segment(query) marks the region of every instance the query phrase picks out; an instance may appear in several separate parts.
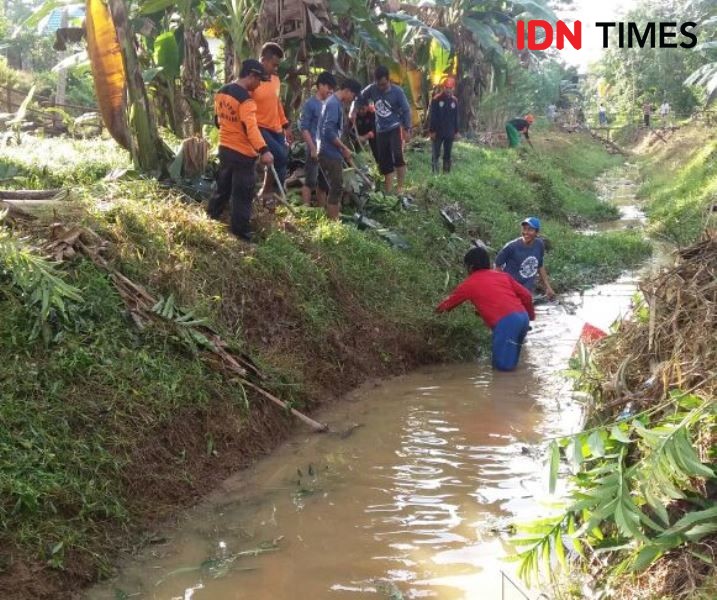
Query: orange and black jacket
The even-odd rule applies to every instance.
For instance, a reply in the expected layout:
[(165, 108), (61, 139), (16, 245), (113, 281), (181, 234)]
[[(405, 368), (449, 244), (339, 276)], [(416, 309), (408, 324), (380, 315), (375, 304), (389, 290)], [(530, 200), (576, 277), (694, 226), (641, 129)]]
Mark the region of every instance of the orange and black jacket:
[(266, 143), (259, 130), (256, 117), (256, 104), (248, 91), (237, 83), (230, 83), (220, 88), (215, 97), (215, 123), (219, 129), (219, 145), (249, 158), (254, 158), (268, 150)]

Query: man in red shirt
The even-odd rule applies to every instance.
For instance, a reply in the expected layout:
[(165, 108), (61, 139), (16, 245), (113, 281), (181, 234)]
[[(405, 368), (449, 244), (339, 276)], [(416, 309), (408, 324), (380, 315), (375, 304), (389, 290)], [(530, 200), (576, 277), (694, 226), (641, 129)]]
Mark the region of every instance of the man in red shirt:
[(456, 287), (452, 294), (435, 309), (439, 313), (449, 311), (469, 300), (474, 306), (477, 313), (492, 331), (492, 360), (494, 368), (501, 371), (513, 371), (517, 366), (523, 342), (529, 329), (529, 321), (536, 319), (531, 294), (508, 274), (492, 270), (488, 254), (485, 249), (477, 247), (470, 250), (464, 257), (464, 263), (469, 273), (468, 277)]

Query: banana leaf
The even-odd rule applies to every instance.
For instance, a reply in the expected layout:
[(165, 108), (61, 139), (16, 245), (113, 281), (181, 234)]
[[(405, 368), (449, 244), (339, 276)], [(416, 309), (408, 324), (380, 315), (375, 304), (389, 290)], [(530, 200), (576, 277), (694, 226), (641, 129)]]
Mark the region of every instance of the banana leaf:
[(86, 0), (86, 23), (87, 51), (90, 61), (98, 104), (106, 127), (114, 139), (125, 149), (130, 150), (130, 136), (126, 118), (125, 96), (126, 92), (126, 74), (115, 27), (107, 5), (101, 0)]

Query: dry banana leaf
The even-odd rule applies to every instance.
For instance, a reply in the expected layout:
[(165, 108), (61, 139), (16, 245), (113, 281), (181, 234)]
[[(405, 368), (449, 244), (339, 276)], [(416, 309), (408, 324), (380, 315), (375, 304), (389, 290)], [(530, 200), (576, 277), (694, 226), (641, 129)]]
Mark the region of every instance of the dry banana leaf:
[(126, 116), (126, 77), (124, 65), (115, 27), (108, 6), (101, 0), (86, 0), (86, 33), (88, 50), (98, 103), (105, 125), (115, 140), (126, 149), (130, 150), (130, 136)]

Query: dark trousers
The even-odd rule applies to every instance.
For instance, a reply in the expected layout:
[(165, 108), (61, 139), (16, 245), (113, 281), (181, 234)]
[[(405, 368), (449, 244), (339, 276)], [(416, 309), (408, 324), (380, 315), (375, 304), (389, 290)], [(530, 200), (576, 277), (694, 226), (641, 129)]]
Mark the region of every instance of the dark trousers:
[(436, 136), (432, 143), (433, 149), (432, 160), (434, 173), (438, 171), (438, 164), (441, 153), (441, 149), (443, 146), (443, 172), (450, 172), (452, 157), (452, 149), (454, 138), (453, 136), (442, 136), (436, 135)]
[[(288, 166), (289, 153), (289, 149), (286, 144), (286, 138), (283, 132), (276, 132), (266, 129), (260, 128), (260, 131), (270, 151), (274, 157), (274, 166), (283, 187), (286, 178)], [(270, 178), (273, 184), (273, 178), (271, 175)]]
[(216, 181), (216, 189), (209, 203), (207, 211), (209, 216), (214, 219), (219, 219), (227, 203), (230, 202), (231, 213), (230, 228), (232, 233), (243, 239), (247, 240), (251, 238), (250, 222), (256, 177), (255, 166), (256, 159), (247, 157), (234, 153), (230, 157), (219, 148), (220, 165)]

